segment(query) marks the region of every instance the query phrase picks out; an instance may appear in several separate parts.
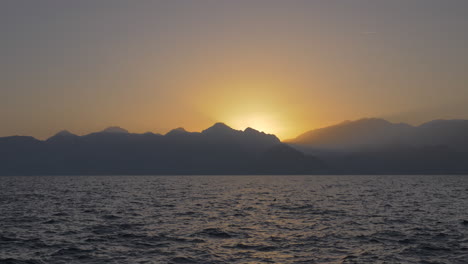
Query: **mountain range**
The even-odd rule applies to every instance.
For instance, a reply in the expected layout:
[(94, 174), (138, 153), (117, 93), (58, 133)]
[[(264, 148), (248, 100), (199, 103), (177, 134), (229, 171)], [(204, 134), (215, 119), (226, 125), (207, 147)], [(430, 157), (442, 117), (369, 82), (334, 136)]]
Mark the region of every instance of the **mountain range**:
[(233, 129), (222, 123), (217, 123), (202, 132), (188, 132), (182, 128), (175, 129), (164, 135), (151, 133), (139, 134), (130, 133), (126, 130), (119, 127), (111, 127), (102, 131), (82, 136), (75, 135), (67, 131), (62, 131), (44, 141), (38, 140), (32, 137), (17, 136), (0, 138), (0, 175), (104, 175), (127, 174), (291, 174), (314, 173), (323, 171), (325, 165), (316, 158), (310, 157), (280, 141), (276, 136), (267, 134), (248, 128), (243, 131)]
[(293, 139), (282, 142), (274, 135), (268, 134), (249, 128), (242, 131), (233, 129), (222, 123), (217, 123), (201, 132), (189, 132), (182, 128), (174, 129), (164, 135), (151, 133), (135, 134), (119, 127), (110, 127), (102, 131), (80, 136), (64, 130), (45, 140), (39, 140), (32, 137), (16, 136), (0, 138), (0, 175), (77, 175), (158, 174), (172, 175), (177, 174), (464, 174), (468, 173), (468, 120), (436, 120), (417, 126), (400, 123), (392, 123), (382, 119), (367, 118), (354, 121), (347, 121), (331, 126), (309, 131)]
[(354, 121), (346, 121), (339, 124), (306, 132), (293, 139), (285, 141), (291, 146), (309, 155), (317, 156), (331, 167), (335, 173), (378, 174), (463, 174), (468, 173), (468, 120), (435, 120), (416, 126), (403, 123), (392, 123), (382, 119), (372, 118), (367, 118)]
[(414, 126), (404, 123), (392, 123), (383, 119), (371, 118), (368, 118), (355, 121), (346, 121), (339, 124), (306, 132), (293, 139), (285, 141), (291, 144), (321, 149), (348, 150), (353, 150), (374, 149), (389, 146), (396, 146), (400, 145), (413, 146), (446, 146), (456, 149), (465, 150), (468, 146), (468, 120), (436, 120), (428, 122), (418, 126)]

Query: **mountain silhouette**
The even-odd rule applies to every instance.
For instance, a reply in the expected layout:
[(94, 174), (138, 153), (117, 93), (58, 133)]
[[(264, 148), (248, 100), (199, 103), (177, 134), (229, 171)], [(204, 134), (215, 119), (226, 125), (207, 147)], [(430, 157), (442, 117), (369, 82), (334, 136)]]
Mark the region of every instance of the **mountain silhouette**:
[(416, 145), (435, 146), (445, 146), (461, 151), (468, 151), (468, 120), (435, 120), (423, 124), (415, 128), (413, 132), (410, 137), (412, 142)]
[(112, 126), (107, 128), (100, 132), (103, 133), (117, 133), (128, 134), (129, 132), (127, 130), (117, 126)]
[(177, 128), (164, 135), (150, 133), (140, 134), (133, 134), (120, 127), (111, 127), (101, 131), (82, 136), (78, 136), (66, 131), (62, 131), (44, 141), (29, 137), (12, 137), (0, 138), (0, 175), (105, 175), (128, 174), (300, 174), (317, 173), (324, 170), (325, 166), (320, 160), (309, 156), (281, 142), (276, 136), (263, 133), (251, 128), (242, 131), (233, 129), (222, 123), (217, 123), (201, 132), (189, 132), (182, 128)]
[(287, 141), (287, 143), (300, 146), (321, 149), (331, 149), (350, 150), (370, 148), (379, 148), (383, 146), (396, 145), (421, 146), (447, 146), (458, 149), (466, 149), (468, 146), (467, 138), (468, 130), (468, 120), (436, 120), (425, 123), (419, 126), (413, 126), (403, 123), (392, 123), (382, 119), (372, 118), (367, 118), (354, 121), (346, 121), (336, 125), (309, 131), (293, 139)]
[(303, 152), (317, 157), (323, 160), (338, 173), (379, 174), (423, 174), (468, 173), (468, 120), (434, 120), (418, 126), (413, 126), (402, 123), (392, 123), (382, 119), (371, 118), (349, 121), (335, 125), (307, 132), (287, 142), (291, 146)]
[(73, 134), (66, 130), (65, 130), (58, 132), (58, 133), (51, 137), (46, 140), (48, 142), (56, 142), (56, 143), (69, 141), (72, 140), (76, 140), (80, 137), (74, 134)]
[(293, 144), (317, 148), (332, 149), (341, 149), (358, 148), (373, 147), (377, 145), (384, 145), (401, 143), (406, 140), (403, 136), (411, 131), (413, 127), (407, 124), (403, 123), (394, 124), (382, 119), (372, 118), (368, 118), (355, 121), (345, 121), (339, 124), (327, 127), (309, 131), (293, 139), (287, 141), (288, 143)]
[(165, 175), (184, 174), (464, 174), (468, 173), (468, 120), (435, 120), (416, 126), (400, 123), (392, 123), (382, 119), (368, 118), (354, 121), (346, 121), (336, 125), (310, 131), (282, 144), (276, 136), (248, 128), (241, 130), (235, 130), (223, 123), (218, 123), (200, 132), (189, 132), (182, 128), (173, 129), (164, 135), (152, 133), (136, 134), (119, 127), (111, 127), (95, 133), (79, 136), (64, 130), (44, 141), (25, 136), (15, 136), (0, 138), (0, 175), (114, 175), (121, 174), (130, 175), (153, 174)]

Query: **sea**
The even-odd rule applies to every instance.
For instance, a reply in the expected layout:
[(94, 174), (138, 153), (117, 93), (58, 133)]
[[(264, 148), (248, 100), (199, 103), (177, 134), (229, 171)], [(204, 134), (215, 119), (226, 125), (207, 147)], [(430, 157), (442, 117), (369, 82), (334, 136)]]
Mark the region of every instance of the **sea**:
[(441, 175), (395, 176), (389, 175), (285, 176), (38, 176), (0, 177), (0, 263), (67, 263), (330, 263), (468, 263), (468, 176)]

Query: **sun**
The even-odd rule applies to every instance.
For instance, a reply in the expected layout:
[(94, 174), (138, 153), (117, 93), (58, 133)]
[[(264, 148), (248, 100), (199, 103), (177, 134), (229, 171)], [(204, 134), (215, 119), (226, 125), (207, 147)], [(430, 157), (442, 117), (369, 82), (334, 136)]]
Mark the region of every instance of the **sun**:
[(222, 122), (237, 130), (243, 130), (248, 127), (263, 132), (276, 135), (280, 139), (291, 137), (292, 132), (297, 125), (293, 123), (296, 107), (291, 106), (291, 94), (285, 91), (286, 87), (294, 87), (286, 81), (256, 77), (258, 78), (238, 77), (233, 79), (220, 79), (216, 81), (209, 82), (201, 89), (195, 100), (189, 99), (190, 103), (195, 103), (196, 109), (206, 116), (209, 121)]
[(262, 113), (254, 113), (250, 114), (247, 114), (243, 116), (239, 116), (231, 120), (231, 125), (237, 129), (241, 129), (243, 130), (248, 127), (270, 134), (274, 134), (279, 132), (280, 128), (279, 124), (275, 118), (269, 115)]

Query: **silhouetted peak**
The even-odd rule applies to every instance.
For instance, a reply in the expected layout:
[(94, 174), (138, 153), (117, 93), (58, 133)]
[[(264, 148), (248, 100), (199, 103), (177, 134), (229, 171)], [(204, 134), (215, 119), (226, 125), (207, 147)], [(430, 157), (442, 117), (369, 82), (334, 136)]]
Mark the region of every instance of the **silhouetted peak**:
[(144, 133), (141, 135), (150, 136), (160, 136), (162, 135), (158, 133), (154, 133), (149, 131)]
[(48, 141), (52, 141), (62, 139), (74, 138), (78, 137), (78, 136), (72, 133), (67, 130), (63, 130), (46, 140)]
[(182, 127), (180, 127), (178, 128), (173, 129), (166, 134), (166, 136), (174, 135), (178, 135), (190, 133), (187, 131)]
[(248, 134), (251, 134), (264, 133), (257, 130), (250, 127), (248, 127), (243, 131)]
[(347, 121), (334, 125), (309, 131), (287, 142), (298, 144), (312, 145), (319, 148), (342, 148), (370, 146), (374, 146), (384, 144), (391, 144), (402, 141), (403, 139), (402, 135), (407, 134), (413, 127), (410, 125), (403, 123), (392, 123), (384, 119), (378, 118), (364, 118), (353, 121)]
[(202, 131), (203, 134), (210, 133), (229, 133), (236, 132), (236, 130), (235, 130), (223, 123), (219, 122), (217, 123), (216, 123), (212, 126)]
[(67, 130), (63, 130), (54, 135), (57, 136), (63, 137), (72, 136), (76, 136), (76, 135), (72, 133)]
[(107, 128), (100, 132), (103, 133), (109, 133), (124, 134), (128, 134), (129, 132), (127, 130), (117, 126), (112, 126)]
[(252, 139), (259, 143), (260, 142), (262, 142), (268, 144), (276, 144), (280, 143), (280, 140), (273, 134), (268, 134), (262, 131), (259, 131), (250, 127), (247, 127), (244, 131), (244, 135), (248, 138)]
[(264, 136), (275, 137), (275, 138), (277, 137), (273, 134), (269, 134), (262, 131), (260, 131), (250, 127), (248, 127), (244, 130), (244, 134), (249, 135)]
[(209, 128), (220, 130), (232, 130), (232, 128), (228, 126), (224, 123), (220, 122), (215, 123), (212, 127)]

